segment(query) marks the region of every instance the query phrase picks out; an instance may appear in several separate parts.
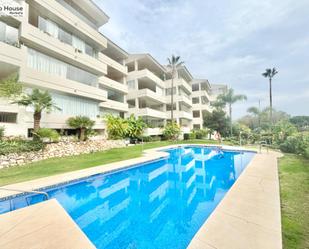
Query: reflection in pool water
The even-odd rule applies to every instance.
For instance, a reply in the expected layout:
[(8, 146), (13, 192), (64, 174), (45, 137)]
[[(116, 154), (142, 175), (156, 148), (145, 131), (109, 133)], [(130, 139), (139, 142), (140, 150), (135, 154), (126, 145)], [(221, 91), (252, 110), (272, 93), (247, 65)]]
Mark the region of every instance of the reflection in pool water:
[[(183, 147), (167, 151), (171, 154), (169, 158), (146, 164), (142, 166), (107, 175), (98, 175), (79, 182), (47, 191), (52, 198), (56, 198), (95, 245), (100, 248), (186, 248), (195, 234), (230, 188), (254, 155), (252, 152), (241, 152), (223, 151), (202, 147)], [(33, 195), (24, 197), (16, 198), (10, 201), (0, 202), (0, 213), (5, 212), (38, 202), (42, 200), (42, 196)]]

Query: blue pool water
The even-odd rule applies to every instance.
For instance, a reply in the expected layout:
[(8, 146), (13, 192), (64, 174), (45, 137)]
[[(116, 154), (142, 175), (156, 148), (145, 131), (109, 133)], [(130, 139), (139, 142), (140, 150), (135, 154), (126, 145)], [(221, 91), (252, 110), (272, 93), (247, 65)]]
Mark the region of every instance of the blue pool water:
[[(222, 151), (215, 148), (199, 147), (181, 147), (176, 149), (168, 150), (170, 157), (114, 173), (97, 175), (81, 181), (46, 190), (51, 198), (57, 199), (97, 248), (119, 249), (124, 248), (140, 248), (145, 249), (160, 248), (186, 248), (195, 234), (230, 188), (253, 157), (254, 152), (244, 152)], [(0, 202), (0, 214), (42, 201), (43, 197), (39, 195), (27, 195)]]

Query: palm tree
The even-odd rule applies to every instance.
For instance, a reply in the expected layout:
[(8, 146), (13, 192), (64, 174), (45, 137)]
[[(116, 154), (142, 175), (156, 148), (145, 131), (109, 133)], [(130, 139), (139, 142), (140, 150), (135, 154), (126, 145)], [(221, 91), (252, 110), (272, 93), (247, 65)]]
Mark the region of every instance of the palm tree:
[(172, 57), (167, 59), (169, 64), (166, 66), (170, 69), (171, 73), (171, 122), (173, 122), (174, 118), (173, 114), (174, 96), (173, 98), (174, 93), (173, 88), (174, 90), (174, 77), (175, 77), (177, 72), (179, 68), (180, 67), (182, 66), (184, 62), (182, 61), (180, 61), (180, 56), (176, 56), (172, 55)]
[(89, 117), (85, 116), (75, 116), (77, 117), (72, 117), (67, 120), (67, 124), (71, 127), (79, 130), (79, 140), (81, 141), (85, 141), (87, 138), (87, 133), (86, 135), (87, 130), (89, 130), (95, 125), (95, 121), (91, 120)]
[(270, 68), (266, 69), (264, 73), (261, 74), (266, 78), (269, 78), (269, 88), (270, 104), (270, 123), (272, 126), (272, 114), (273, 110), (272, 105), (272, 79), (278, 72), (275, 68), (271, 69)]
[(259, 108), (252, 106), (254, 107), (249, 107), (247, 110), (247, 112), (252, 114), (258, 118), (258, 125), (260, 128), (261, 124), (261, 112)]
[(229, 88), (226, 93), (220, 94), (217, 98), (217, 100), (220, 104), (220, 102), (227, 104), (229, 109), (230, 125), (230, 136), (232, 136), (232, 104), (236, 103), (237, 101), (246, 100), (248, 100), (247, 99), (246, 95), (236, 95), (234, 94), (234, 90), (231, 88)]
[(20, 99), (12, 102), (12, 104), (16, 104), (27, 107), (30, 106), (34, 108), (34, 112), (33, 116), (34, 120), (34, 124), (33, 127), (34, 131), (33, 135), (35, 140), (39, 139), (40, 138), (36, 135), (40, 127), (40, 123), (43, 110), (49, 113), (54, 109), (57, 110), (62, 110), (54, 104), (52, 100), (52, 98), (49, 92), (47, 91), (41, 91), (38, 89), (33, 89), (32, 92), (24, 95), (22, 95)]

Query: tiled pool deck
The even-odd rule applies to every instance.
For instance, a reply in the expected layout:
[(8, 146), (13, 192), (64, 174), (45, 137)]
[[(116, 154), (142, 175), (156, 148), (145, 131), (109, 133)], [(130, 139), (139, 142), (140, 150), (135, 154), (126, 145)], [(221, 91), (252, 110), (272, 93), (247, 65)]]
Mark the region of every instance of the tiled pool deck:
[[(192, 240), (188, 248), (201, 249), (213, 248), (220, 249), (239, 249), (243, 248), (250, 249), (282, 249), (279, 183), (277, 167), (277, 158), (279, 153), (270, 152), (256, 155), (224, 198)], [(57, 248), (95, 248), (92, 244), (56, 200), (51, 200), (4, 214), (0, 216), (0, 248), (4, 249), (11, 248), (38, 248), (42, 249)], [(28, 190), (41, 189), (48, 186), (53, 186), (100, 173), (108, 172), (118, 169), (168, 156), (168, 153), (159, 150), (175, 147), (174, 145), (144, 151), (144, 156), (137, 158), (78, 171), (43, 178), (26, 182), (3, 186), (3, 188)], [(16, 191), (0, 190), (0, 198), (5, 198), (16, 194)], [(236, 147), (227, 147), (225, 148), (240, 150)]]

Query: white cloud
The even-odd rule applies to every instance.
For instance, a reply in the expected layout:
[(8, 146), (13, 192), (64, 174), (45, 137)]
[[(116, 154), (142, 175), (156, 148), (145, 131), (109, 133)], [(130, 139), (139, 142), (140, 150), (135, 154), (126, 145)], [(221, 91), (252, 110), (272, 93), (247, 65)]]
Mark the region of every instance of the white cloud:
[[(306, 12), (309, 8), (309, 1), (305, 0), (226, 0), (222, 1), (202, 0), (106, 0), (102, 1), (96, 0), (97, 4), (111, 17), (110, 22), (102, 28), (103, 33), (130, 52), (149, 52), (162, 63), (166, 63), (166, 58), (173, 53), (179, 54), (186, 63), (193, 75), (199, 78), (206, 77), (212, 82), (224, 82), (235, 88), (236, 92), (245, 93), (249, 99), (247, 103), (237, 104), (234, 109), (237, 117), (243, 115), (248, 106), (258, 103), (258, 99), (263, 99), (267, 106), (268, 94), (268, 81), (260, 75), (266, 68), (276, 66), (279, 72), (274, 81), (275, 106), (293, 114), (309, 114), (308, 110), (305, 105), (309, 106), (309, 98), (297, 96), (297, 91), (303, 93), (308, 90), (309, 86), (307, 71), (309, 56), (308, 44), (309, 38), (306, 28), (309, 24), (309, 16)], [(295, 101), (288, 104), (286, 96), (292, 93)], [(297, 97), (303, 101), (296, 100)]]

